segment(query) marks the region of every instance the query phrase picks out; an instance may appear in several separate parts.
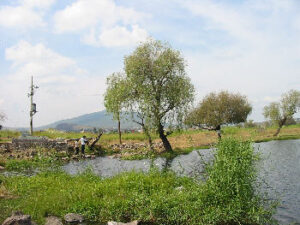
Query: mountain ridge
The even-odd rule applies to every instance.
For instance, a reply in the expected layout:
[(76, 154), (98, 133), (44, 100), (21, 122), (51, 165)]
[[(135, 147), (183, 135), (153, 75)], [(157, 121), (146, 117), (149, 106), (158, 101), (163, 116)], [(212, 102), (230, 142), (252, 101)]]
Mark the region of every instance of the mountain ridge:
[[(104, 110), (101, 111), (85, 114), (75, 117), (67, 119), (60, 120), (50, 124), (38, 127), (35, 129), (47, 129), (52, 128), (57, 129), (55, 128), (60, 128), (60, 130), (65, 130), (63, 125), (67, 128), (69, 124), (70, 125), (68, 130), (93, 129), (92, 128), (112, 129), (116, 129), (117, 127), (117, 121), (113, 120), (113, 118), (112, 114), (108, 113)], [(125, 117), (121, 119), (121, 129), (139, 129), (139, 126), (135, 123), (131, 121), (130, 116), (123, 116)]]

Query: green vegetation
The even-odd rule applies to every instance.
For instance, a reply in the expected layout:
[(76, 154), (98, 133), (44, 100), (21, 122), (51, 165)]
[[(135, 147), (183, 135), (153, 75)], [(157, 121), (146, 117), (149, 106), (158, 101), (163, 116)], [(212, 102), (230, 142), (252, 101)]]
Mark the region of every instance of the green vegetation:
[(149, 173), (134, 172), (124, 173), (114, 177), (105, 179), (97, 177), (88, 171), (76, 176), (71, 176), (59, 171), (46, 172), (30, 177), (25, 176), (9, 177), (0, 176), (1, 183), (0, 191), (4, 197), (0, 198), (0, 222), (10, 215), (12, 210), (21, 210), (25, 213), (30, 214), (38, 224), (43, 224), (44, 217), (48, 215), (55, 215), (61, 217), (67, 213), (72, 212), (83, 214), (88, 220), (100, 223), (112, 220), (124, 222), (137, 219), (148, 224), (264, 224), (271, 223), (272, 207), (272, 202), (268, 202), (259, 194), (255, 190), (256, 171), (254, 165), (258, 157), (253, 151), (251, 143), (237, 141), (233, 139), (225, 139), (218, 144), (218, 149), (214, 163), (207, 170), (207, 182), (201, 182), (193, 178), (179, 177), (169, 171), (161, 172), (153, 168)]
[[(154, 151), (151, 150), (147, 147), (142, 147), (135, 149), (127, 149), (123, 147), (119, 148), (112, 148), (113, 145), (118, 143), (118, 134), (116, 133), (103, 134), (94, 151), (91, 151), (88, 147), (86, 150), (86, 154), (94, 154), (103, 156), (108, 155), (115, 155), (123, 159), (131, 159), (129, 160), (160, 157), (173, 158), (181, 154), (187, 154), (196, 149), (206, 149), (214, 146), (218, 141), (215, 132), (200, 129), (194, 129), (192, 130), (174, 130), (168, 137), (173, 147), (173, 152), (164, 152), (163, 150), (156, 147)], [(243, 140), (251, 140), (255, 142), (262, 142), (274, 140), (279, 140), (300, 139), (300, 124), (284, 126), (283, 127), (279, 136), (275, 137), (273, 135), (277, 128), (278, 127), (264, 127), (264, 125), (247, 127), (231, 126), (224, 126), (222, 129), (222, 136), (239, 138)], [(40, 132), (35, 132), (35, 135), (48, 137), (53, 139), (60, 138), (76, 139), (85, 135), (88, 137), (96, 137), (97, 134), (91, 133), (87, 133), (63, 132), (50, 129), (49, 130)], [(123, 140), (123, 144), (136, 144), (142, 146), (149, 141), (146, 133), (123, 133), (122, 138)], [(13, 150), (13, 155), (16, 155), (15, 159), (8, 159), (11, 153), (6, 153), (0, 157), (0, 163), (11, 160), (18, 163), (23, 164), (21, 159), (32, 161), (32, 158), (26, 157), (25, 154), (17, 156)], [(18, 132), (5, 131), (0, 131), (0, 142), (10, 142), (12, 136), (19, 136)], [(48, 157), (52, 157), (53, 160), (68, 156), (67, 154), (61, 155), (50, 149), (44, 149), (44, 155)], [(154, 143), (156, 144), (160, 142), (159, 135), (155, 133), (150, 133)]]
[(112, 73), (107, 79), (107, 88), (104, 97), (104, 104), (106, 108), (106, 111), (113, 114), (113, 119), (118, 121), (118, 126), (119, 142), (121, 145), (121, 124), (120, 122), (122, 113), (122, 109), (124, 106), (125, 102), (128, 97), (128, 88), (126, 83), (127, 83), (124, 77), (121, 73)]
[(0, 136), (1, 140), (0, 141), (3, 140), (4, 143), (6, 140), (7, 139), (1, 139), (4, 138), (16, 138), (20, 136), (22, 134), (18, 131), (6, 130), (0, 130)]
[(290, 90), (290, 91), (282, 95), (282, 96), (279, 102), (273, 102), (269, 104), (270, 105), (264, 107), (264, 111), (263, 113), (266, 119), (270, 119), (273, 124), (274, 125), (278, 126), (278, 128), (274, 135), (274, 137), (278, 135), (282, 127), (286, 124), (288, 120), (292, 120), (293, 119), (293, 115), (299, 111), (300, 107), (300, 91), (294, 90)]
[(66, 154), (60, 153), (53, 149), (48, 149), (38, 148), (40, 149), (30, 150), (29, 152), (31, 156), (23, 156), (25, 157), (20, 156), (13, 158), (8, 158), (4, 156), (6, 155), (0, 155), (0, 166), (4, 166), (5, 167), (7, 171), (20, 171), (20, 172), (24, 171), (29, 172), (34, 170), (35, 169), (39, 168), (39, 170), (41, 170), (55, 167), (61, 164), (61, 158), (66, 156)]
[[(185, 123), (190, 126), (196, 126), (203, 129), (215, 130), (217, 131), (221, 129), (221, 125), (236, 124), (246, 122), (248, 115), (252, 112), (252, 107), (248, 101), (247, 97), (239, 94), (234, 94), (226, 91), (222, 91), (218, 93), (212, 92), (204, 97), (197, 107), (190, 112), (185, 120)], [(220, 139), (222, 134), (218, 133)]]
[(149, 40), (137, 47), (132, 54), (125, 57), (124, 62), (124, 67), (126, 78), (130, 87), (129, 102), (130, 108), (139, 112), (141, 116), (141, 123), (144, 129), (150, 127), (157, 131), (166, 151), (172, 152), (172, 147), (167, 137), (169, 135), (165, 131), (167, 122), (181, 125), (183, 116), (193, 101), (194, 97), (194, 87), (189, 79), (186, 75), (185, 68), (185, 63), (183, 58), (179, 51), (172, 49), (169, 44), (153, 40)]

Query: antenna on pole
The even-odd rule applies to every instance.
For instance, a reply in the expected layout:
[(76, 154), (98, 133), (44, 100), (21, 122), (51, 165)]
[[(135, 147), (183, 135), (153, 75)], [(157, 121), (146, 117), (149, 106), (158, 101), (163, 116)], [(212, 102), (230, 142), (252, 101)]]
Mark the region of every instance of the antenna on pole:
[(35, 92), (35, 88), (36, 89), (39, 87), (34, 85), (33, 84), (33, 76), (31, 76), (31, 80), (30, 93), (28, 93), (28, 97), (30, 97), (30, 134), (32, 137), (33, 133), (33, 115), (35, 115), (37, 111), (36, 110), (36, 105), (37, 104), (33, 103), (33, 96)]

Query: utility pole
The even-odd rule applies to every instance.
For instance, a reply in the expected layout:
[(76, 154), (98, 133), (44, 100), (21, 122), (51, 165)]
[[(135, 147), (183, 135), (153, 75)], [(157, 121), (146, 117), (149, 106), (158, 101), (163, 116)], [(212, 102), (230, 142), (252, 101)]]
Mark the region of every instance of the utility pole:
[(33, 76), (31, 76), (31, 80), (30, 93), (29, 92), (28, 97), (30, 97), (30, 134), (32, 137), (33, 133), (33, 115), (35, 115), (37, 111), (36, 110), (36, 105), (37, 104), (33, 103), (33, 96), (35, 92), (35, 89), (39, 88), (37, 87), (39, 86), (34, 86), (33, 83)]

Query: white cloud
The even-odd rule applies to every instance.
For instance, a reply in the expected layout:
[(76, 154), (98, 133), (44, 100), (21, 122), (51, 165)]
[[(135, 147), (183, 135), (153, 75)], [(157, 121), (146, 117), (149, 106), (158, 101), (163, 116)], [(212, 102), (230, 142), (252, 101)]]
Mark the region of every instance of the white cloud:
[[(92, 0), (88, 1), (84, 0), (78, 0), (62, 10), (57, 12), (54, 17), (55, 26), (55, 30), (60, 33), (65, 32), (89, 32), (84, 34), (81, 39), (84, 43), (95, 46), (115, 47), (124, 46), (130, 46), (134, 43), (138, 42), (148, 36), (146, 30), (138, 26), (138, 23), (147, 15), (136, 11), (131, 8), (127, 8), (116, 5), (113, 0)], [(127, 29), (131, 26), (132, 30)]]
[(295, 25), (290, 21), (296, 21), (298, 17), (297, 8), (294, 7), (294, 1), (271, 0), (273, 1), (248, 1), (238, 4), (227, 4), (216, 1), (190, 1), (180, 2), (178, 3), (194, 15), (202, 19), (207, 32), (213, 34), (214, 32), (222, 38), (227, 38), (231, 42), (217, 45), (212, 43), (207, 47), (208, 51), (195, 53), (194, 51), (186, 52), (188, 64), (189, 64), (188, 71), (192, 79), (195, 84), (200, 98), (211, 91), (228, 90), (234, 92), (240, 92), (248, 96), (250, 100), (254, 105), (253, 115), (255, 115), (255, 120), (263, 120), (261, 110), (265, 104), (279, 96), (290, 89), (299, 89), (299, 81), (300, 73), (297, 68), (298, 67), (299, 49), (300, 42), (298, 36), (299, 32), (295, 31)]
[(0, 7), (0, 26), (11, 28), (11, 27), (23, 29), (46, 26), (44, 25), (46, 24), (43, 20), (44, 13), (46, 9), (50, 7), (56, 0), (39, 1), (37, 0), (21, 0), (23, 1), (19, 1), (19, 5), (17, 6), (6, 6)]
[(71, 5), (62, 10), (57, 12), (54, 17), (55, 23), (55, 27), (58, 32), (79, 31), (86, 28), (90, 28), (100, 24), (105, 27), (109, 27), (119, 22), (127, 24), (135, 23), (142, 19), (144, 15), (132, 9), (128, 8), (121, 7), (116, 5), (113, 0), (88, 0), (90, 1), (82, 0), (78, 0)]
[(56, 0), (21, 0), (20, 3), (29, 8), (35, 8), (46, 9), (48, 8), (56, 2)]
[(279, 100), (279, 97), (267, 96), (266, 96), (262, 99), (266, 102), (275, 102)]
[[(64, 75), (64, 73), (72, 72), (77, 71), (76, 63), (72, 60), (66, 57), (62, 56), (47, 48), (42, 44), (32, 45), (27, 42), (22, 40), (16, 45), (6, 49), (5, 52), (5, 59), (12, 61), (13, 66), (16, 70), (15, 74), (10, 79), (18, 80), (22, 80), (25, 74), (30, 75), (41, 77), (43, 82), (51, 81), (53, 79), (49, 79), (48, 76), (59, 75)], [(70, 81), (73, 79), (61, 79), (64, 81)]]
[(22, 6), (14, 7), (7, 6), (5, 7), (0, 8), (0, 25), (6, 27), (28, 28), (38, 27), (40, 26), (44, 26), (45, 24), (42, 19), (42, 16), (38, 13), (31, 9)]
[(137, 25), (133, 25), (131, 31), (129, 30), (125, 27), (117, 26), (110, 29), (104, 30), (97, 38), (93, 29), (88, 35), (87, 35), (82, 38), (83, 42), (90, 45), (97, 46), (112, 47), (131, 46), (135, 45), (146, 40), (148, 36), (147, 31), (141, 28)]
[(34, 100), (37, 104), (39, 113), (35, 117), (35, 125), (40, 125), (90, 112), (96, 111), (101, 109), (101, 99), (97, 100), (92, 95), (97, 94), (101, 95), (105, 89), (105, 78), (102, 76), (93, 76), (83, 69), (80, 68), (74, 60), (64, 56), (48, 48), (41, 43), (35, 45), (25, 41), (21, 41), (15, 45), (5, 50), (5, 59), (11, 62), (10, 73), (2, 77), (0, 85), (0, 95), (5, 104), (3, 104), (3, 110), (7, 115), (8, 118), (6, 122), (6, 126), (28, 126), (28, 122), (29, 100), (26, 96), (29, 90), (30, 81), (30, 77), (34, 76), (34, 83), (40, 87), (37, 91)]

